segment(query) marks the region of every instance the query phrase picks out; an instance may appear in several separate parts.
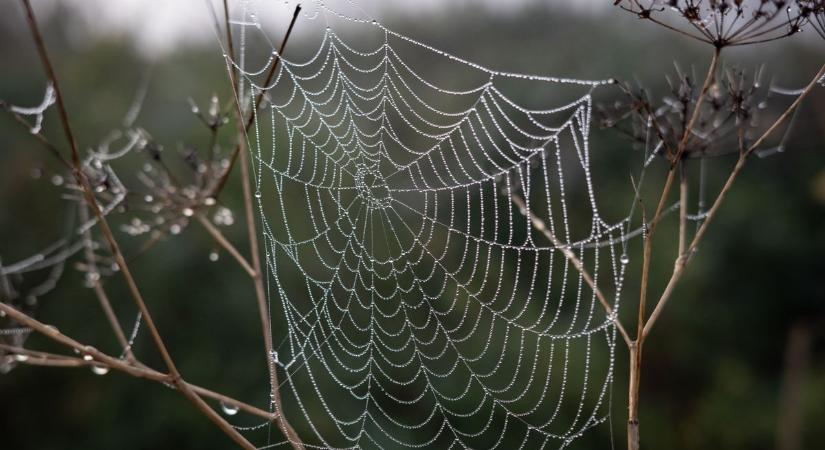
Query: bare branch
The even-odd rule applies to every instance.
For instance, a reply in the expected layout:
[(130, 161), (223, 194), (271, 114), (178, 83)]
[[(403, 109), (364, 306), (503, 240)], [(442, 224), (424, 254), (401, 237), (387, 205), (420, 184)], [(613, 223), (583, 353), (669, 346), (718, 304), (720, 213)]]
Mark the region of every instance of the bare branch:
[[(628, 347), (632, 346), (632, 342), (629, 335), (614, 312), (607, 299), (588, 272), (579, 258), (550, 231), (543, 221), (535, 215), (531, 214), (530, 217), (532, 227), (547, 237), (556, 248), (562, 252), (565, 257), (569, 260), (595, 294), (606, 313), (619, 331)], [(517, 194), (511, 194), (511, 200), (517, 208), (526, 210), (526, 204)]]

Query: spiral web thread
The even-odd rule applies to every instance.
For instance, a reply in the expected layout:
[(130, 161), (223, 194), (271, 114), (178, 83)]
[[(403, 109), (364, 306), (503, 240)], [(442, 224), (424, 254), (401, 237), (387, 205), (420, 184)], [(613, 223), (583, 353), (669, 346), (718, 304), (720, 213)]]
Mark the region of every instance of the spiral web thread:
[[(365, 49), (348, 42), (328, 25), (314, 55), (301, 62), (283, 58), (270, 85), (260, 84), (278, 54), (267, 39), (269, 58), (248, 69), (254, 34), (265, 34), (252, 3), (244, 3), (231, 22), (238, 30), (241, 57), (230, 63), (242, 73), (241, 96), (249, 101), (263, 91), (266, 99), (248, 136), (268, 269), (268, 290), (277, 350), (274, 354), (286, 416), (308, 446), (344, 448), (492, 448), (510, 445), (525, 448), (561, 448), (609, 417), (608, 399), (613, 375), (615, 328), (580, 274), (549, 238), (531, 226), (531, 218), (539, 216), (553, 235), (576, 254), (604, 292), (610, 292), (617, 311), (626, 261), (621, 247), (627, 220), (609, 224), (599, 216), (591, 174), (588, 138), (592, 90), (606, 83), (491, 71), (394, 32), (376, 22), (336, 13), (321, 3), (303, 18), (341, 21), (375, 44)], [(514, 101), (499, 84), (574, 95), (554, 107), (533, 109)], [(430, 74), (431, 64), (446, 68), (447, 77)], [(526, 208), (517, 208), (512, 196), (522, 198)], [(454, 88), (458, 80), (475, 80)]]

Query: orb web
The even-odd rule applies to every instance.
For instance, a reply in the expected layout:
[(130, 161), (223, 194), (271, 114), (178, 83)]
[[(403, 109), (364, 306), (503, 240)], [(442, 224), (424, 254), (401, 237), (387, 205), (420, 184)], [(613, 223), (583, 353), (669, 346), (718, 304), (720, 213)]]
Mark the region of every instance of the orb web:
[[(395, 32), (377, 22), (337, 12), (318, 1), (300, 20), (319, 23), (315, 50), (304, 59), (278, 55), (253, 1), (232, 8), (232, 30), (239, 38), (238, 58), (227, 63), (241, 74), (238, 93), (247, 112), (259, 94), (265, 99), (247, 136), (265, 252), (273, 335), (283, 412), (307, 446), (330, 448), (493, 448), (516, 445), (525, 448), (562, 448), (609, 417), (608, 398), (613, 376), (615, 329), (595, 294), (560, 248), (571, 250), (618, 309), (625, 264), (621, 247), (627, 219), (612, 224), (600, 216), (590, 163), (591, 92), (609, 82), (523, 75), (491, 70)], [(272, 82), (264, 84), (264, 75), (280, 56)], [(545, 225), (546, 233), (535, 226), (535, 218)]]

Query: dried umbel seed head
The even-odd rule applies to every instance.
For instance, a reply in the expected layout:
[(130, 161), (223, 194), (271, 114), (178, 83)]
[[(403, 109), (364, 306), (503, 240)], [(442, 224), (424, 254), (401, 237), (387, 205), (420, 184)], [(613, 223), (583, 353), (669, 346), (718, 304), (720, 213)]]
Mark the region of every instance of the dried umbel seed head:
[[(655, 147), (660, 155), (672, 157), (680, 144), (684, 143), (682, 157), (706, 157), (735, 152), (754, 134), (760, 131), (758, 117), (766, 107), (771, 91), (761, 82), (762, 70), (750, 72), (737, 68), (730, 68), (717, 75), (705, 93), (697, 113), (696, 109), (702, 90), (694, 82), (695, 77), (676, 68), (676, 75), (666, 77), (670, 89), (658, 100), (653, 100), (644, 88), (621, 84), (622, 98), (609, 104), (596, 105), (602, 127), (617, 130), (637, 144), (649, 150)], [(696, 119), (692, 128), (686, 129), (696, 111)]]
[(812, 28), (825, 39), (825, 0), (626, 0), (619, 0), (613, 3), (640, 18), (719, 48), (768, 42), (797, 34), (807, 27)]

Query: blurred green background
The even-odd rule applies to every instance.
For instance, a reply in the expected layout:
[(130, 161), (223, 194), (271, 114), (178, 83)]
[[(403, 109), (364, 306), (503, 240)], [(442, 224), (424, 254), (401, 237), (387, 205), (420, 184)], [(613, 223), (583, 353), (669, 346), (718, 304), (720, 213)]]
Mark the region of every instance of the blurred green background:
[[(796, 413), (800, 418), (797, 434), (801, 449), (821, 449), (825, 438), (825, 114), (825, 89), (817, 88), (804, 104), (784, 154), (752, 160), (733, 190), (646, 348), (642, 379), (640, 415), (643, 449), (776, 449), (779, 429)], [(599, 1), (580, 9), (528, 2), (512, 8), (456, 6), (431, 7), (413, 14), (388, 10), (381, 19), (393, 29), (480, 64), (502, 70), (593, 79), (610, 77), (639, 81), (661, 94), (674, 64), (705, 68), (711, 50), (654, 27)], [(158, 54), (138, 49), (130, 32), (84, 33), (96, 24), (70, 6), (58, 6), (40, 20), (58, 74), (81, 148), (94, 146), (119, 123), (148, 72), (148, 93), (138, 123), (172, 152), (182, 144), (205, 145), (203, 127), (189, 112), (188, 97), (204, 105), (213, 93), (228, 99), (226, 74), (220, 53), (212, 40), (182, 42)], [(21, 366), (0, 377), (0, 449), (186, 449), (231, 448), (231, 443), (177, 393), (153, 383), (114, 373), (100, 378), (85, 370)], [(214, 247), (203, 230), (193, 227), (179, 236), (168, 238), (131, 266), (182, 372), (199, 384), (254, 402), (261, 399), (266, 376), (260, 353), (259, 332), (252, 287), (245, 275), (224, 257), (214, 264), (206, 257)], [(5, 113), (0, 113), (0, 256), (4, 262), (22, 259), (59, 238), (68, 204), (48, 179), (60, 170), (45, 150)], [(40, 102), (45, 81), (19, 6), (8, 1), (0, 9), (0, 98), (16, 105)], [(42, 299), (36, 316), (68, 334), (112, 354), (119, 353), (92, 292), (82, 287), (82, 275), (70, 266), (55, 291)], [(759, 47), (730, 51), (725, 62), (751, 68), (762, 66), (783, 86), (801, 87), (825, 60), (824, 42), (802, 36)], [(628, 175), (639, 154), (614, 132), (594, 130), (593, 157), (614, 170), (597, 170), (602, 192), (616, 191), (616, 201), (626, 206), (631, 190)], [(571, 446), (583, 449), (624, 448), (627, 350), (618, 345), (612, 426), (602, 425)], [(652, 290), (660, 292), (672, 266), (673, 251), (665, 237), (654, 256)], [(237, 171), (223, 200), (236, 211), (236, 223), (225, 232), (236, 242), (245, 242)], [(106, 286), (123, 321), (135, 313), (120, 279), (113, 276)], [(630, 324), (638, 285), (638, 265), (632, 265), (624, 296), (623, 319)], [(709, 160), (710, 186), (717, 189), (734, 160), (724, 157)], [(796, 381), (788, 386), (789, 336), (797, 330), (804, 349), (791, 359)], [(162, 367), (145, 335), (138, 340), (138, 354), (151, 366)], [(46, 116), (45, 134), (64, 148), (56, 116)], [(32, 336), (28, 347), (57, 350), (49, 341)], [(124, 246), (135, 251), (141, 241), (123, 237)], [(651, 175), (647, 186), (661, 186), (661, 177)], [(672, 224), (662, 228), (660, 236), (673, 236)], [(31, 173), (42, 169), (43, 177), (34, 180)]]

